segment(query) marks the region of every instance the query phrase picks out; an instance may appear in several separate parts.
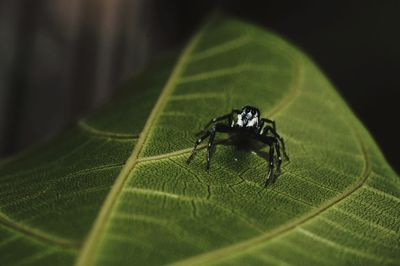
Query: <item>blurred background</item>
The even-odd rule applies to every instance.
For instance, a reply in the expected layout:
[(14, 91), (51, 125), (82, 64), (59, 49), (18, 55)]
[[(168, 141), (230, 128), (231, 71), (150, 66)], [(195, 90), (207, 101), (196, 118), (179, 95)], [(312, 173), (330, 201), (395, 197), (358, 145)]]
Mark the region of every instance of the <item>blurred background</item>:
[(258, 24), (282, 35), (302, 49), (319, 65), (374, 136), (392, 166), (400, 173), (399, 147), (399, 99), (400, 79), (399, 75), (400, 49), (400, 1), (266, 1), (210, 0), (194, 1), (172, 0), (166, 1), (158, 0), (0, 0), (0, 157), (8, 156), (30, 146), (47, 140), (72, 124), (81, 116), (91, 111), (109, 99), (123, 80), (131, 76), (168, 51), (180, 48), (196, 29), (209, 12), (217, 7), (224, 12)]

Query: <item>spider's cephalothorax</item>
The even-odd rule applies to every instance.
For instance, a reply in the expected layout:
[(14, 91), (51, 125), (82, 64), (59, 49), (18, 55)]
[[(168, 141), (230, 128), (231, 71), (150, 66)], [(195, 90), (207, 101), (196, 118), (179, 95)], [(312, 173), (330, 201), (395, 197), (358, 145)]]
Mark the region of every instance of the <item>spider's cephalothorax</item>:
[(260, 112), (257, 108), (249, 106), (245, 106), (244, 108), (243, 106), (241, 113), (237, 115), (237, 119), (236, 124), (238, 127), (258, 127), (259, 122), (259, 118)]
[[(189, 163), (196, 153), (196, 148), (205, 138), (209, 137), (209, 141), (207, 151), (207, 162), (206, 169), (209, 170), (212, 153), (212, 149), (214, 145), (214, 141), (216, 132), (235, 133), (244, 135), (260, 141), (269, 146), (269, 168), (265, 185), (267, 185), (274, 182), (276, 177), (280, 174), (280, 170), (282, 161), (281, 154), (281, 149), (286, 159), (289, 160), (285, 150), (285, 144), (283, 138), (281, 138), (277, 132), (275, 122), (272, 120), (264, 118), (260, 118), (260, 111), (256, 107), (248, 106), (244, 106), (241, 110), (233, 109), (231, 113), (215, 118), (211, 119), (205, 127), (203, 131), (201, 131), (190, 156), (187, 161)], [(274, 174), (274, 154), (276, 150), (277, 156), (277, 168), (275, 176)]]

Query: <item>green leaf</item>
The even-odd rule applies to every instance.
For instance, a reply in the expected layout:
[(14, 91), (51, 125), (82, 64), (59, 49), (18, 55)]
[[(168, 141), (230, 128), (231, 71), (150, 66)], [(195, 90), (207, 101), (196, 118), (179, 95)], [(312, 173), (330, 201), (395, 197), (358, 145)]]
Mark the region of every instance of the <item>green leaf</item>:
[[(177, 60), (155, 66), (128, 83), (127, 88), (120, 96), (97, 113), (80, 121), (78, 125), (50, 143), (3, 162), (0, 166), (0, 260), (2, 265), (72, 265), (75, 261), (76, 265), (233, 264), (356, 265), (396, 265), (400, 259), (400, 180), (384, 159), (370, 135), (315, 65), (304, 55), (281, 38), (249, 24), (216, 15), (191, 40)], [(266, 149), (256, 153), (224, 143), (217, 146), (209, 173), (205, 172), (204, 148), (190, 164), (185, 163), (194, 143), (194, 134), (212, 117), (226, 113), (247, 104), (261, 108), (263, 116), (277, 120), (278, 132), (285, 138), (291, 161), (283, 164), (282, 174), (275, 184), (267, 188), (263, 187), (267, 172)], [(219, 140), (227, 137), (220, 133)]]

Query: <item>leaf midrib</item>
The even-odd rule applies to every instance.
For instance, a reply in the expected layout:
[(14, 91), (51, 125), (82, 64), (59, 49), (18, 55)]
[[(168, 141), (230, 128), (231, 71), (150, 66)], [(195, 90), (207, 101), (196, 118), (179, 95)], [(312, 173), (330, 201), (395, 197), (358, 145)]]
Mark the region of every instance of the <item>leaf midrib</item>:
[(83, 266), (90, 265), (102, 232), (109, 217), (120, 192), (122, 189), (130, 173), (138, 161), (139, 155), (149, 134), (148, 134), (152, 126), (158, 117), (158, 113), (164, 106), (166, 102), (166, 99), (172, 91), (177, 79), (181, 72), (184, 64), (200, 38), (203, 32), (204, 31), (199, 31), (192, 39), (179, 58), (157, 102), (153, 108), (141, 134), (131, 154), (116, 180), (111, 190), (103, 204), (91, 230), (76, 261), (76, 265), (81, 265)]

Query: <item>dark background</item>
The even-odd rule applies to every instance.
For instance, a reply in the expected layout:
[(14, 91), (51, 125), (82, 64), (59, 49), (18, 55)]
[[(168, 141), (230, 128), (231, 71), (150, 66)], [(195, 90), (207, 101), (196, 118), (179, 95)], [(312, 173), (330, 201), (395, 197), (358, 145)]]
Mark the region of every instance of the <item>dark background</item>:
[(400, 1), (204, 1), (111, 0), (0, 0), (0, 156), (10, 155), (36, 143), (45, 141), (70, 125), (78, 118), (108, 100), (122, 80), (141, 70), (144, 66), (167, 51), (181, 47), (210, 11), (217, 7), (224, 12), (251, 21), (276, 32), (285, 37), (302, 49), (319, 65), (372, 133), (392, 166), (399, 172), (400, 168), (398, 153), (399, 149), (399, 102), (400, 74), (398, 65), (400, 61)]

